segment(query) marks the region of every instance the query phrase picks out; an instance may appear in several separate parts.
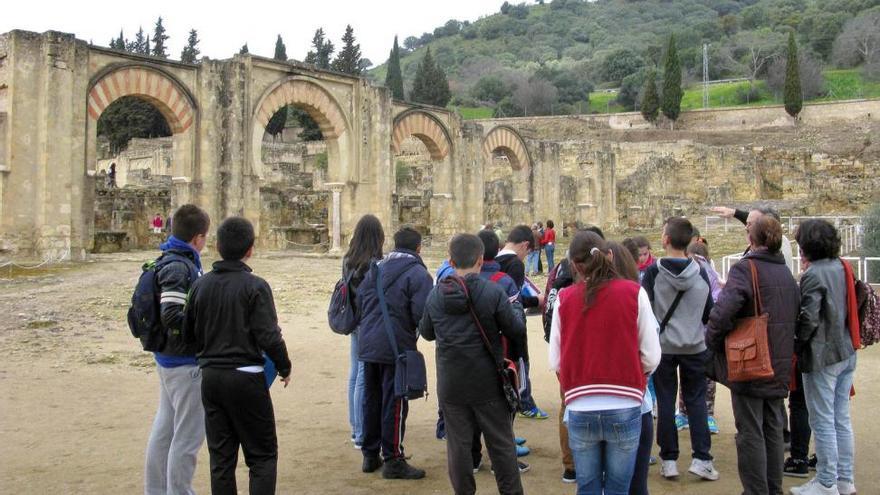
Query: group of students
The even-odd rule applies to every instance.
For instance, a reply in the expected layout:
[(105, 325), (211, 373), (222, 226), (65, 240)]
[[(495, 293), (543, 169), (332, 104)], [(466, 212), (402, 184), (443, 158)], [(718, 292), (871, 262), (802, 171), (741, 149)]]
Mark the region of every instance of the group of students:
[[(524, 260), (536, 242), (530, 226), (512, 228), (503, 245), (493, 230), (454, 236), (448, 244), (448, 259), (433, 279), (421, 258), (422, 237), (406, 225), (393, 234), (393, 250), (384, 254), (385, 233), (377, 217), (365, 214), (356, 225), (342, 268), (350, 277), (359, 322), (352, 338), (349, 408), (353, 442), (363, 455), (362, 472), (382, 471), (384, 479), (420, 479), (426, 472), (409, 464), (403, 446), (409, 402), (395, 391), (396, 353), (415, 350), (418, 336), (435, 343), (438, 400), (451, 484), (455, 494), (475, 493), (474, 474), (482, 468), (482, 441), (485, 445), (500, 494), (524, 493), (520, 476), (529, 466), (518, 460), (513, 410), (500, 369), (507, 361), (519, 363), (520, 395), (526, 412), (531, 409), (525, 308), (542, 306), (550, 367), (558, 375), (561, 399), (560, 432), (565, 482), (577, 482), (577, 494), (646, 494), (654, 425), (649, 380), (653, 381), (657, 404), (657, 434), (663, 478), (677, 478), (679, 450), (675, 414), (679, 383), (688, 418), (693, 456), (688, 472), (710, 481), (720, 477), (713, 464), (706, 397), (707, 375), (730, 388), (737, 433), (738, 470), (745, 494), (782, 493), (784, 400), (794, 377), (803, 393), (809, 425), (813, 429), (818, 460), (816, 478), (790, 491), (795, 495), (854, 494), (853, 437), (848, 404), (859, 343), (852, 312), (853, 279), (845, 264), (838, 260), (841, 241), (835, 228), (821, 219), (801, 223), (796, 237), (806, 268), (798, 287), (780, 251), (784, 235), (775, 215), (754, 209), (745, 220), (750, 248), (715, 295), (704, 241), (686, 218), (669, 218), (664, 226), (661, 241), (666, 256), (649, 264), (639, 240), (609, 243), (597, 227), (575, 231), (565, 259), (551, 271), (545, 296), (526, 290)], [(250, 469), (250, 493), (275, 493), (277, 442), (269, 385), (277, 375), (286, 387), (292, 368), (277, 321), (271, 288), (245, 264), (253, 253), (254, 231), (247, 219), (232, 216), (221, 223), (215, 236), (221, 259), (203, 276), (199, 252), (204, 248), (210, 223), (207, 213), (193, 205), (183, 205), (173, 215), (172, 234), (161, 250), (170, 260), (157, 275), (167, 344), (156, 356), (161, 397), (147, 449), (144, 493), (190, 493), (197, 452), (207, 436), (212, 493), (236, 493), (235, 469), (239, 446)], [(754, 316), (755, 296), (769, 319), (768, 332), (774, 379), (729, 383), (723, 342), (739, 318)], [(792, 398), (792, 444), (803, 441), (803, 423), (796, 424)], [(753, 290), (751, 265), (756, 266), (758, 293)]]
[(159, 382), (160, 401), (147, 445), (145, 465), (145, 494), (193, 494), (192, 483), (198, 451), (206, 438), (210, 457), (211, 493), (233, 495), (237, 493), (235, 473), (240, 447), (250, 470), (249, 489), (252, 494), (274, 494), (277, 474), (277, 441), (273, 408), (268, 387), (277, 376), (285, 386), (289, 383), (292, 365), (279, 327), (271, 288), (265, 280), (253, 274), (247, 262), (253, 253), (255, 236), (252, 224), (242, 217), (229, 217), (221, 223), (216, 232), (217, 249), (222, 259), (214, 263), (211, 271), (204, 275), (200, 255), (206, 244), (210, 221), (208, 214), (195, 205), (187, 204), (178, 208), (172, 216), (172, 235), (162, 244), (156, 277), (162, 328), (167, 342), (155, 355)]

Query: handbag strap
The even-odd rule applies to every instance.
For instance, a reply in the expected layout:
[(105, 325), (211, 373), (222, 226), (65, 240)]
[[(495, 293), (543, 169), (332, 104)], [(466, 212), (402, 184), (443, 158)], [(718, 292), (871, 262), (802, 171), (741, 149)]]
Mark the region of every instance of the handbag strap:
[(467, 302), (467, 306), (471, 316), (479, 332), (485, 348), (489, 353), (499, 370), (503, 367), (503, 360), (499, 358), (493, 349), (486, 333), (478, 317), (475, 312), (469, 292), (463, 279), (457, 275), (453, 275), (452, 278), (461, 286), (465, 293)]
[(763, 310), (759, 285), (758, 280), (758, 275), (756, 265), (752, 259), (747, 259), (750, 266), (751, 275), (754, 298), (754, 309), (756, 317), (761, 315)]
[(384, 327), (393, 351), (395, 357), (400, 355), (395, 336), (394, 337), (382, 283), (382, 272), (377, 262), (373, 262), (372, 268), (374, 271), (376, 282), (376, 289), (380, 307), (383, 317)]
[(666, 327), (683, 296), (686, 291), (678, 291), (671, 305), (659, 326), (659, 333), (662, 334), (665, 330)]

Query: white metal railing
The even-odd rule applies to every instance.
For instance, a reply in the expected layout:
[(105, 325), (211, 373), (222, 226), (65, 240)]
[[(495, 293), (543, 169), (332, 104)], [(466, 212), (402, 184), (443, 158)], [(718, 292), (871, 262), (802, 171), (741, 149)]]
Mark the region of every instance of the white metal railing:
[[(880, 257), (865, 257), (845, 256), (841, 258), (847, 260), (853, 266), (857, 278), (867, 283), (874, 285), (880, 284)], [(725, 256), (721, 260), (721, 270), (719, 273), (725, 281), (732, 266), (741, 260), (743, 256), (742, 254), (734, 254)], [(797, 278), (802, 271), (801, 258), (799, 255), (792, 258), (794, 266), (790, 267), (793, 275)]]
[[(853, 215), (840, 215), (836, 216), (784, 216), (780, 218), (783, 225), (787, 227), (789, 233), (793, 233), (796, 227), (802, 222), (809, 219), (823, 219), (828, 221), (839, 229), (845, 226), (858, 226), (862, 225), (862, 217)], [(740, 228), (744, 228), (744, 224), (733, 218), (723, 218), (716, 216), (705, 216), (704, 221), (704, 226), (707, 231), (714, 229), (723, 229), (726, 233), (732, 228), (736, 229)]]

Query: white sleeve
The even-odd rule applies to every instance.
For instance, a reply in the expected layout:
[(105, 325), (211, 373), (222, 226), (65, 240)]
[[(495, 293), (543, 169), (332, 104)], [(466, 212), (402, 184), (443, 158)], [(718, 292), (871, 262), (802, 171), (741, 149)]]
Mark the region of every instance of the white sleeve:
[(647, 294), (644, 288), (640, 288), (638, 298), (638, 315), (639, 347), (641, 362), (643, 370), (646, 374), (650, 374), (656, 369), (660, 362), (661, 356), (661, 350), (659, 340), (659, 326), (653, 311)]
[(550, 370), (558, 373), (560, 369), (561, 351), (561, 338), (560, 333), (561, 329), (559, 309), (561, 305), (561, 301), (559, 298), (559, 294), (557, 294), (557, 298), (554, 305), (552, 316), (550, 337), (548, 349), (549, 354), (548, 361)]

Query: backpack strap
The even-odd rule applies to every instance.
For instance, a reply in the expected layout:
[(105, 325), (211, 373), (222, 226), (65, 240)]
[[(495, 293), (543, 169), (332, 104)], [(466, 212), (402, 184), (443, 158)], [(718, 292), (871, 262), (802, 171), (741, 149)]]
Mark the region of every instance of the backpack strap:
[(489, 280), (494, 283), (498, 283), (506, 274), (504, 272), (498, 271), (500, 272), (495, 272), (490, 278)]
[(660, 324), (659, 329), (659, 333), (661, 334), (664, 332), (666, 327), (678, 305), (683, 296), (686, 291), (678, 291), (675, 298), (672, 303), (666, 314)]

